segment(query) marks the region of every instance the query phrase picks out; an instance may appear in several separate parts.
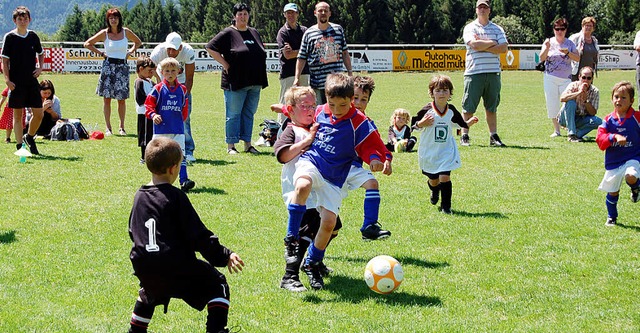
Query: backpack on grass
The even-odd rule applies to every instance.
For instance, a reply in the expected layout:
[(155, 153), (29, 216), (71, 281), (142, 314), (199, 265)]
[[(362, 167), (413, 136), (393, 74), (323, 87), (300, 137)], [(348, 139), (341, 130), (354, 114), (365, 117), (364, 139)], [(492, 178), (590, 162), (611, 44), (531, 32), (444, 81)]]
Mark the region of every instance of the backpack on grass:
[(53, 141), (75, 141), (79, 140), (79, 136), (75, 126), (67, 121), (58, 121), (55, 126), (51, 129), (50, 134), (50, 139)]

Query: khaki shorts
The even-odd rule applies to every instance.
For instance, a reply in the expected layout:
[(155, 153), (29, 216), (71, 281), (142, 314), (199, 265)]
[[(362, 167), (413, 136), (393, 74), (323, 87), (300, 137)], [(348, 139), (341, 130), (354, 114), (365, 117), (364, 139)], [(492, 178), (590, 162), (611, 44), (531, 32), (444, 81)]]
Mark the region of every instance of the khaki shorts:
[(497, 112), (497, 108), (500, 102), (501, 80), (500, 72), (496, 73), (484, 73), (464, 76), (464, 92), (462, 100), (462, 104), (463, 112), (468, 113), (475, 113), (481, 98), (483, 99), (484, 107), (486, 111), (493, 112)]

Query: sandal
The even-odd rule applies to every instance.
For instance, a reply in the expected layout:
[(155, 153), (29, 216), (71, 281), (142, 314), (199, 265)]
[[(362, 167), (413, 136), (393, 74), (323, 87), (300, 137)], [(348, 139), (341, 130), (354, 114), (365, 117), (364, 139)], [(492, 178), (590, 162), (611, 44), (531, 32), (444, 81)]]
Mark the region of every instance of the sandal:
[(244, 151), (246, 153), (250, 153), (256, 155), (261, 153), (255, 148), (256, 147), (251, 146)]
[(227, 153), (230, 155), (235, 155), (240, 153), (235, 149), (237, 148), (233, 147), (227, 149)]

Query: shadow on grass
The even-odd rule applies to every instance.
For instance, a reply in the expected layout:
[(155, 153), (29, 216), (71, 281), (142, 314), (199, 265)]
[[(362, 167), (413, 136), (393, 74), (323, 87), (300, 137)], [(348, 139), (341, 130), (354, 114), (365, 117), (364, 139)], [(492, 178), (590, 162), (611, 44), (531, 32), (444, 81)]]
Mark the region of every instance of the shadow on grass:
[[(421, 267), (431, 269), (437, 269), (447, 267), (450, 265), (446, 262), (432, 262), (421, 259), (408, 256), (400, 256), (390, 255), (395, 258), (404, 266), (409, 265)], [(331, 259), (344, 261), (365, 264), (371, 259), (349, 257), (339, 256), (327, 256), (327, 258)]]
[(550, 150), (550, 148), (549, 147), (535, 146), (526, 146), (512, 145), (508, 145), (504, 147), (495, 147), (488, 145), (477, 145), (480, 147), (488, 147), (498, 149), (507, 149), (530, 150)]
[(221, 166), (233, 164), (237, 164), (236, 163), (235, 161), (215, 160), (199, 159), (198, 159), (192, 164), (206, 164), (216, 166)]
[(483, 212), (479, 213), (462, 211), (458, 210), (453, 210), (454, 216), (471, 217), (483, 217), (501, 219), (506, 219), (509, 217), (508, 216), (501, 213), (495, 212)]
[(377, 294), (370, 290), (362, 279), (356, 279), (341, 275), (335, 275), (326, 279), (324, 290), (334, 294), (336, 298), (327, 300), (317, 296), (312, 292), (306, 293), (303, 298), (304, 301), (312, 303), (340, 302), (359, 303), (372, 300), (376, 302), (392, 306), (409, 306), (414, 305), (432, 307), (442, 307), (442, 300), (438, 297), (419, 295), (402, 292), (400, 286), (400, 291), (396, 291), (390, 294), (384, 295)]
[(629, 229), (633, 230), (637, 232), (640, 232), (640, 227), (631, 225), (626, 225), (618, 223), (615, 225), (618, 226), (622, 228)]
[(190, 190), (189, 193), (205, 193), (217, 195), (225, 195), (228, 193), (227, 192), (221, 189), (210, 187), (197, 187), (196, 185), (196, 187)]
[[(75, 156), (71, 156), (65, 157), (41, 154), (34, 158), (36, 159), (41, 160), (62, 161), (60, 160), (69, 161), (81, 161), (82, 159), (81, 157)], [(29, 158), (26, 160), (29, 161)]]
[(15, 230), (10, 230), (12, 231), (2, 232), (0, 234), (0, 244), (7, 244), (15, 242), (16, 240), (15, 236), (16, 232)]

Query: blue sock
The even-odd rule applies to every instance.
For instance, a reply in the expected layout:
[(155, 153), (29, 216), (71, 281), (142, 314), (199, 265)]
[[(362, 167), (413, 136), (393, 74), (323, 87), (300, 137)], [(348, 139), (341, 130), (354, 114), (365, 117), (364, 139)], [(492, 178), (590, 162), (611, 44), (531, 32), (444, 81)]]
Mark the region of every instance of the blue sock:
[(359, 230), (363, 231), (366, 227), (375, 223), (378, 221), (379, 211), (381, 199), (379, 190), (370, 189), (372, 190), (366, 190), (364, 202), (364, 220), (362, 228)]
[(618, 213), (617, 208), (617, 204), (619, 196), (614, 196), (610, 194), (606, 194), (606, 205), (608, 213), (608, 217), (615, 219), (617, 219)]
[(299, 231), (300, 227), (304, 214), (306, 211), (306, 205), (302, 205), (294, 204), (290, 203), (288, 206), (289, 216), (287, 231), (287, 236), (292, 236), (296, 239), (300, 238), (299, 237)]
[(181, 164), (179, 172), (179, 176), (180, 184), (182, 184), (188, 179), (187, 168), (186, 160), (183, 160), (183, 161)]
[(321, 262), (324, 258), (325, 250), (321, 250), (315, 247), (315, 245), (312, 241), (308, 249), (308, 256), (305, 263), (308, 264), (317, 262)]

